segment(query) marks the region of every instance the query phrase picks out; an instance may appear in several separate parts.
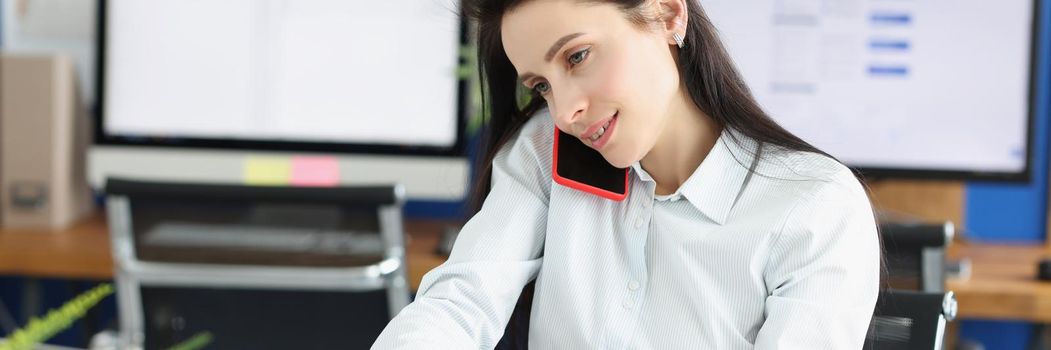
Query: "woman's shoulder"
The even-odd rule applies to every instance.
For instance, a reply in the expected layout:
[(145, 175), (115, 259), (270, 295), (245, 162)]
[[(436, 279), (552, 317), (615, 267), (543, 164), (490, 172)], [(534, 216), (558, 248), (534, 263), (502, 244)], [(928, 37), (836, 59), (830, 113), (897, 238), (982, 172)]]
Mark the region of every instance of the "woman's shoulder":
[(502, 146), (500, 153), (516, 153), (533, 157), (542, 165), (546, 164), (549, 169), (551, 165), (550, 162), (552, 155), (552, 151), (554, 135), (554, 123), (548, 111), (545, 107), (532, 115), (517, 132), (517, 134), (508, 140), (506, 144)]
[(519, 134), (516, 139), (516, 142), (525, 142), (530, 148), (539, 153), (546, 153), (550, 156), (552, 149), (555, 127), (554, 122), (547, 108), (542, 108), (531, 116), (522, 127)]
[(843, 220), (862, 220), (860, 222), (871, 222), (872, 218), (871, 202), (862, 183), (851, 169), (836, 159), (820, 153), (790, 149), (772, 145), (764, 145), (749, 185), (753, 195), (749, 197), (754, 202), (762, 202), (756, 207), (768, 210), (776, 208), (781, 215), (784, 230), (813, 233), (810, 229), (812, 225), (834, 223)]
[(797, 197), (801, 199), (811, 199), (816, 198), (831, 199), (835, 197), (846, 200), (862, 198), (868, 198), (864, 188), (854, 172), (840, 161), (825, 154), (791, 149), (779, 146), (767, 144), (763, 146), (755, 170), (759, 177), (773, 186), (784, 191), (788, 195)]
[(543, 184), (546, 189), (550, 187), (552, 160), (552, 151), (555, 126), (546, 108), (532, 114), (514, 136), (509, 139), (500, 149), (493, 161), (494, 170), (498, 169), (504, 172), (513, 173)]

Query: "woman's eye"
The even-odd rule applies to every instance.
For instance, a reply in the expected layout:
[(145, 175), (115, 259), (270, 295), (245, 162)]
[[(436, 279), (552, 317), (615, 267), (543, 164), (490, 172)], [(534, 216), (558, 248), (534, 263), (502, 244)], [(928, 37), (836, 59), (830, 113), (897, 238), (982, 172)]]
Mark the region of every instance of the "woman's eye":
[(589, 53), (590, 49), (584, 49), (573, 54), (569, 57), (569, 61), (572, 65), (576, 65), (582, 63)]
[(542, 95), (547, 93), (550, 90), (550, 86), (545, 82), (541, 82), (534, 85), (533, 90)]

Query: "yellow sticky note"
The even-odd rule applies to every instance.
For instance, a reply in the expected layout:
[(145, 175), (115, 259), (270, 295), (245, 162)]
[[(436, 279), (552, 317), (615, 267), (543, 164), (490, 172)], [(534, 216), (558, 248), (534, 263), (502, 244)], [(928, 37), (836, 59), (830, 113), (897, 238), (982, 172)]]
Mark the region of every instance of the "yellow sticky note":
[(270, 157), (266, 158), (262, 157), (249, 157), (245, 163), (243, 175), (245, 184), (250, 185), (279, 186), (285, 186), (289, 185), (291, 176), (291, 169), (290, 160), (286, 158), (282, 158)]

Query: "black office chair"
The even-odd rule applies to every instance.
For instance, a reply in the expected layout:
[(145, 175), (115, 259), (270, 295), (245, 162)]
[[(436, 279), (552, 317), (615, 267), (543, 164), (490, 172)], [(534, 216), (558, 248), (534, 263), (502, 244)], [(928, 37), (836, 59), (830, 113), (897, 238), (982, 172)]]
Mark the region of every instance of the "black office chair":
[(522, 291), (507, 325), (506, 325), (504, 334), (493, 350), (529, 350), (528, 342), (529, 324), (531, 315), (531, 308), (535, 291), (535, 280), (525, 285)]
[(945, 324), (956, 317), (957, 305), (953, 292), (931, 293), (902, 290), (885, 290), (880, 293), (874, 316), (867, 335), (864, 349), (892, 350), (942, 350), (944, 345)]
[(891, 288), (900, 289), (911, 289), (934, 293), (944, 292), (946, 275), (946, 249), (951, 243), (955, 233), (954, 225), (949, 221), (937, 224), (895, 223), (880, 223), (880, 231), (883, 241), (888, 278)]
[(368, 348), (389, 321), (409, 302), (401, 214), (404, 192), (397, 186), (321, 188), (274, 187), (164, 183), (109, 179), (107, 185), (109, 222), (115, 265), (121, 348), (166, 348), (206, 331), (213, 336), (212, 349), (289, 349)]

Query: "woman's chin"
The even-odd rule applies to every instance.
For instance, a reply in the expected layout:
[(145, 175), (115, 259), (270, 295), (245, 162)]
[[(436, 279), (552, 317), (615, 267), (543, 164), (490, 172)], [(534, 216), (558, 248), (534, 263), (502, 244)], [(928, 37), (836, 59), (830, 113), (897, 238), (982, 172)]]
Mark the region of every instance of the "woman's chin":
[(628, 157), (623, 155), (613, 154), (609, 155), (603, 154), (604, 158), (608, 162), (613, 166), (621, 169), (629, 167), (634, 164), (637, 160), (632, 157)]

